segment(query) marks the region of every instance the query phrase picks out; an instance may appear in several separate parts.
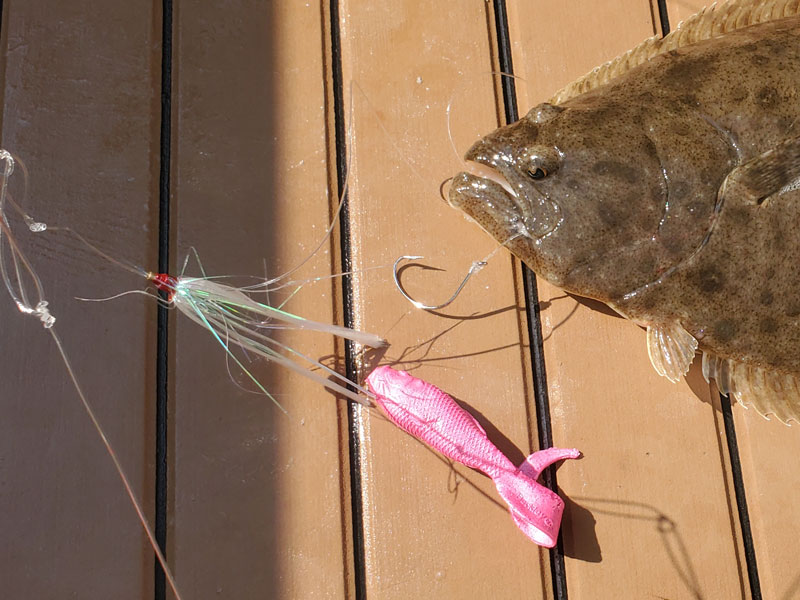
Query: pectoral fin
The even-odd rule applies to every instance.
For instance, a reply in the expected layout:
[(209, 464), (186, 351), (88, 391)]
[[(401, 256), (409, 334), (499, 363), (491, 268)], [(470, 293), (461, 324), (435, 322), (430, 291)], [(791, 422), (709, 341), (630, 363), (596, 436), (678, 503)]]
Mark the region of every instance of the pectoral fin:
[(665, 325), (650, 325), (647, 329), (647, 335), (648, 353), (652, 364), (658, 374), (666, 377), (673, 382), (677, 382), (688, 370), (693, 360), (698, 343), (696, 339), (677, 323), (672, 323)]
[(800, 138), (795, 137), (784, 141), (767, 151), (733, 169), (723, 183), (721, 195), (726, 198), (737, 196), (749, 203), (760, 204), (769, 197), (788, 187), (792, 186), (800, 180)]

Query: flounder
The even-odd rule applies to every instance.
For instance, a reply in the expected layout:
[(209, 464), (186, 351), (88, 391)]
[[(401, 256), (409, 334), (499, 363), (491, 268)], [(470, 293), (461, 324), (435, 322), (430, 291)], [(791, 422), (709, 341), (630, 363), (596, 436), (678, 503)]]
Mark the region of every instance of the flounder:
[(546, 280), (572, 293), (600, 300), (624, 316), (646, 327), (649, 354), (656, 371), (674, 381), (686, 373), (698, 347), (703, 353), (703, 375), (715, 378), (720, 391), (784, 421), (800, 419), (800, 2), (775, 1), (730, 3), (696, 14), (663, 39), (651, 39), (568, 86), (548, 102), (535, 107), (519, 122), (503, 127), (476, 143), (465, 155), (471, 171), (457, 174), (449, 191), (449, 204), (462, 210)]

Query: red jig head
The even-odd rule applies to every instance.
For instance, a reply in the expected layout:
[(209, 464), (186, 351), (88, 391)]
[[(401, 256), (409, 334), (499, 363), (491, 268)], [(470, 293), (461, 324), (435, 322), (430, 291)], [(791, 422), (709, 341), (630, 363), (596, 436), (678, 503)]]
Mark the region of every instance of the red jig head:
[(148, 273), (148, 279), (153, 282), (158, 290), (166, 292), (168, 296), (167, 299), (171, 303), (175, 295), (178, 282), (176, 278), (166, 273), (157, 273), (159, 274)]

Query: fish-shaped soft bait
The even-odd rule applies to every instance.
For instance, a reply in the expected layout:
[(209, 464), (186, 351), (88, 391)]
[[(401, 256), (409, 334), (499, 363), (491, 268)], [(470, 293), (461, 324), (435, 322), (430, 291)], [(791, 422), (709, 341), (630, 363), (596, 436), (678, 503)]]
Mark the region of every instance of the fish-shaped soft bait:
[(798, 1), (774, 0), (767, 2), (732, 2), (692, 17), (663, 40), (651, 40), (572, 84), (550, 102), (534, 107), (522, 120), (502, 128), (475, 144), (466, 155), (470, 171), (455, 176), (448, 202), (461, 209), (545, 279), (571, 293), (600, 300), (647, 329), (648, 350), (655, 369), (675, 382), (687, 371), (697, 348), (703, 351), (703, 375), (715, 378), (721, 391), (783, 421), (800, 420), (800, 15)]
[(550, 448), (533, 453), (518, 468), (492, 443), (479, 423), (442, 390), (405, 372), (383, 366), (375, 369), (367, 378), (367, 382), (376, 395), (375, 401), (393, 423), (451, 459), (483, 472), (493, 480), (500, 495), (509, 507), (513, 519), (521, 531), (537, 544), (547, 547), (555, 547), (565, 503), (557, 494), (537, 482), (540, 473), (548, 466), (560, 460), (580, 457), (580, 451), (573, 449)]

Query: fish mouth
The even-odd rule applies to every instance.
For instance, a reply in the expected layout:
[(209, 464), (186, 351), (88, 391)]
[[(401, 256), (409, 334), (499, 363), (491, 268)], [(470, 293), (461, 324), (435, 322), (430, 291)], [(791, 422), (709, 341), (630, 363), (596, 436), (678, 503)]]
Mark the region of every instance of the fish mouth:
[(518, 205), (517, 196), (507, 179), (495, 169), (473, 161), (465, 161), (465, 170), (452, 179), (448, 195), (448, 204), (462, 211), (495, 238), (499, 240), (515, 233), (527, 235), (522, 224), (523, 217)]
[[(518, 192), (501, 172), (487, 165), (468, 159), (465, 163), (466, 170), (453, 177), (448, 196), (448, 204), (464, 212), (498, 241), (520, 238), (539, 239), (553, 232), (561, 221), (560, 210), (557, 204), (541, 196), (534, 202)], [(536, 205), (538, 215), (533, 213)]]

